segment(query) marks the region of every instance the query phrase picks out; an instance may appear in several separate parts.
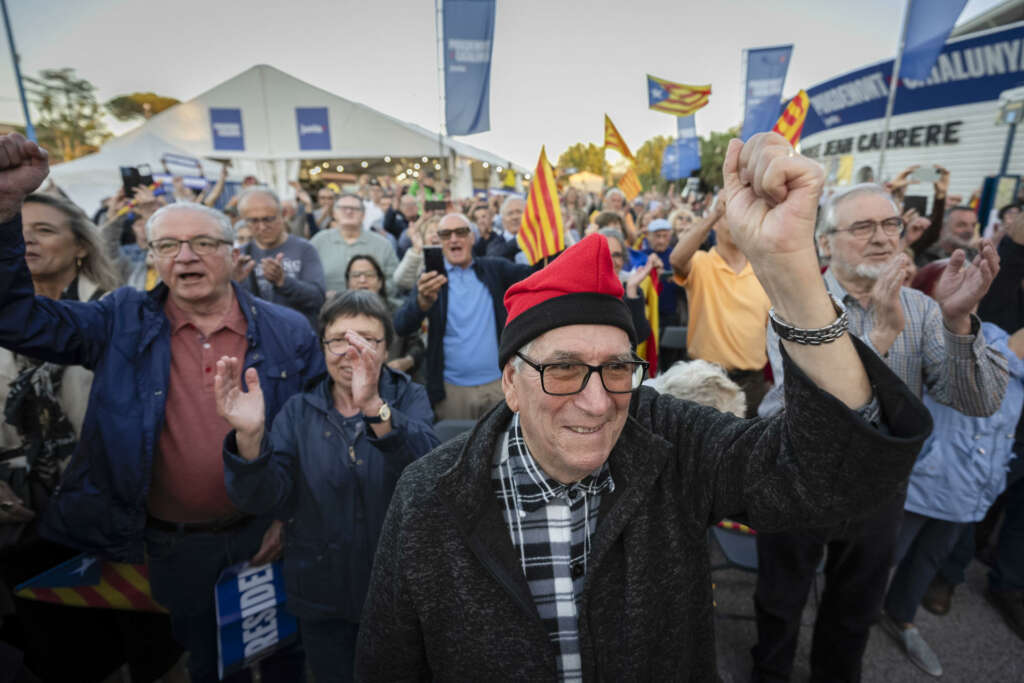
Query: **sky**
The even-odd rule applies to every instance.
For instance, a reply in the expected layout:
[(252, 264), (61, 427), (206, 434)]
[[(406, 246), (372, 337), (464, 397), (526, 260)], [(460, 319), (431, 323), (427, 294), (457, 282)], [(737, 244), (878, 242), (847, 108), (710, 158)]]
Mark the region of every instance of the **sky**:
[[(674, 135), (675, 117), (647, 109), (645, 73), (688, 84), (712, 83), (710, 103), (695, 115), (699, 135), (737, 125), (742, 115), (742, 49), (791, 43), (795, 46), (784, 92), (785, 96), (859, 67), (894, 56), (905, 3), (894, 0), (861, 0), (841, 3), (806, 0), (497, 0), (491, 79), (491, 131), (461, 138), (525, 167), (534, 167), (542, 143), (553, 160), (575, 141), (603, 143), (603, 114), (608, 113), (632, 150), (654, 135)], [(262, 0), (176, 0), (170, 3), (107, 0), (6, 0), (23, 73), (32, 76), (42, 69), (70, 67), (95, 85), (100, 101), (135, 91), (152, 91), (185, 101), (260, 63), (269, 64), (311, 84), (435, 131), (441, 122), (434, 1), (430, 0), (308, 0), (296, 3)], [(0, 58), (0, 122), (23, 123), (7, 39), (3, 37)], [(960, 21), (996, 5), (1000, 0), (969, 0)], [(131, 127), (111, 120), (111, 129), (119, 133)]]

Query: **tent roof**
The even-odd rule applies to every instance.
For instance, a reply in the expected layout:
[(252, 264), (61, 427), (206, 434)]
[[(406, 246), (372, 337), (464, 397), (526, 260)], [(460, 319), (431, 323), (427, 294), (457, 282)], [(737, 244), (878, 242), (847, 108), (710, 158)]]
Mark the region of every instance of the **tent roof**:
[[(174, 106), (149, 119), (141, 126), (198, 156), (225, 158), (270, 160), (285, 159), (314, 159), (436, 156), (439, 151), (438, 134), (314, 86), (268, 65), (262, 64), (252, 67), (188, 101)], [(300, 150), (295, 109), (298, 107), (325, 107), (328, 112), (328, 127), (331, 148), (327, 150)], [(240, 110), (244, 150), (235, 151), (215, 149), (209, 111), (211, 107)], [(458, 154), (498, 165), (508, 165), (508, 160), (462, 142), (444, 138), (444, 147)]]

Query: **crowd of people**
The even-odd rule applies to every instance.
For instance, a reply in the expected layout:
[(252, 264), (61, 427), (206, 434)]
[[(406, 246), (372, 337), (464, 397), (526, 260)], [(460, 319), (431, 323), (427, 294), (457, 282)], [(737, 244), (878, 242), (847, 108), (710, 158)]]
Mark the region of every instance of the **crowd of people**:
[[(288, 610), (299, 620), (300, 641), (256, 663), (265, 681), (440, 679), (711, 679), (715, 664), (706, 528), (728, 516), (757, 529), (756, 643), (752, 644), (752, 681), (790, 680), (804, 603), (823, 557), (826, 584), (813, 633), (812, 680), (858, 680), (871, 626), (883, 628), (922, 671), (941, 676), (941, 659), (914, 623), (917, 607), (945, 615), (972, 559), (991, 565), (987, 598), (1019, 638), (1024, 634), (1024, 310), (1024, 191), (980, 227), (975, 201), (949, 195), (950, 171), (940, 167), (927, 217), (904, 205), (914, 166), (887, 182), (824, 190), (821, 169), (773, 134), (731, 144), (720, 189), (644, 193), (631, 200), (617, 187), (598, 195), (567, 186), (560, 194), (566, 250), (530, 265), (517, 240), (527, 202), (513, 192), (454, 198), (432, 174), (412, 185), (362, 175), (352, 186), (294, 184), (288, 199), (251, 177), (228, 199), (223, 177), (201, 196), (179, 184), (114, 193), (91, 218), (54, 188), (36, 191), (47, 175), (46, 153), (14, 133), (0, 138), (0, 388), (0, 681), (104, 680), (126, 662), (133, 680), (219, 680), (214, 584), (229, 565), (282, 560)], [(78, 609), (14, 598), (12, 587), (79, 553), (147, 565), (151, 591), (168, 615)], [(686, 328), (684, 360), (675, 348), (649, 349), (670, 328)]]

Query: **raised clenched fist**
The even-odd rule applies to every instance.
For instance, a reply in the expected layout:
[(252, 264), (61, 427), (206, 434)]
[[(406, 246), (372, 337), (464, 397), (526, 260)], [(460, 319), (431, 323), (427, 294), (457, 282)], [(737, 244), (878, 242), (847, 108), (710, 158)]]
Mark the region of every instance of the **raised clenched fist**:
[(16, 132), (0, 136), (0, 222), (5, 222), (20, 213), (22, 202), (25, 196), (36, 190), (41, 184), (48, 174), (48, 155), (46, 151)]
[(763, 260), (807, 250), (814, 251), (813, 236), (819, 197), (823, 186), (824, 172), (819, 164), (797, 154), (783, 137), (774, 133), (764, 133), (753, 136), (745, 143), (735, 139), (730, 142), (723, 167), (727, 211), (726, 215), (732, 238), (755, 267)]

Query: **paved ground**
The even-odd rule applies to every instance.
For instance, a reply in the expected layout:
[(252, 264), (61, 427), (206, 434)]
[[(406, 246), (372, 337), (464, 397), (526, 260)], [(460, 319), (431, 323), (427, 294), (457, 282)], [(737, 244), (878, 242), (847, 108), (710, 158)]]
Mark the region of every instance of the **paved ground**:
[[(999, 682), (1016, 683), (1024, 681), (1024, 642), (1013, 634), (983, 596), (987, 567), (975, 561), (968, 569), (967, 583), (956, 590), (951, 611), (946, 617), (937, 617), (922, 609), (918, 611), (917, 624), (925, 638), (937, 653), (944, 668), (943, 683)], [(937, 680), (918, 669), (905, 657), (891, 638), (876, 627), (872, 631), (864, 662), (863, 683), (926, 683)], [(755, 623), (750, 620), (718, 618), (716, 622), (719, 668), (724, 683), (746, 682), (749, 678), (750, 660), (749, 650), (756, 640)], [(754, 574), (737, 570), (715, 570), (716, 599), (720, 613), (753, 615)], [(809, 650), (815, 610), (813, 591), (806, 608), (794, 670), (793, 683), (801, 683), (809, 678)], [(712, 565), (722, 560), (720, 551), (714, 546), (712, 553)], [(819, 586), (823, 586), (823, 579), (819, 576)]]

